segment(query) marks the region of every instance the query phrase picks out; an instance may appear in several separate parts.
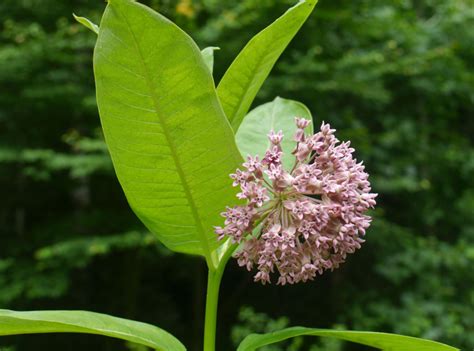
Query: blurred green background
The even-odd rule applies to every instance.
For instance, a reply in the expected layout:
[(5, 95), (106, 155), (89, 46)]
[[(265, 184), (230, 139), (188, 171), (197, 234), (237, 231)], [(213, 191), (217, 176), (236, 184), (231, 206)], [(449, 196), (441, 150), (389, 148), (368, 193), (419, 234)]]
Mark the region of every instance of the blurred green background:
[[(251, 275), (231, 262), (223, 282), (218, 327), (220, 350), (229, 350), (250, 331), (268, 331), (288, 324), (395, 332), (438, 340), (467, 350), (474, 346), (474, 0), (321, 0), (313, 15), (282, 57), (255, 103), (271, 101), (276, 95), (300, 100), (311, 108), (317, 125), (323, 120), (337, 127), (340, 139), (351, 140), (359, 158), (366, 163), (379, 202), (366, 244), (340, 269), (306, 284), (282, 287), (254, 285)], [(101, 134), (95, 101), (91, 57), (96, 35), (72, 21), (72, 12), (98, 20), (106, 4), (100, 0), (1, 0), (0, 13), (0, 309), (86, 309), (149, 322), (165, 328), (184, 341), (189, 350), (200, 350), (206, 273), (203, 261), (169, 252), (144, 229), (128, 207), (114, 174)], [(295, 2), (286, 0), (154, 0), (145, 2), (180, 24), (202, 46), (217, 46), (215, 74), (217, 81), (245, 43)], [(118, 341), (88, 335), (50, 335), (0, 338), (1, 351), (46, 350), (144, 350)], [(364, 350), (368, 349), (308, 338), (265, 350)]]

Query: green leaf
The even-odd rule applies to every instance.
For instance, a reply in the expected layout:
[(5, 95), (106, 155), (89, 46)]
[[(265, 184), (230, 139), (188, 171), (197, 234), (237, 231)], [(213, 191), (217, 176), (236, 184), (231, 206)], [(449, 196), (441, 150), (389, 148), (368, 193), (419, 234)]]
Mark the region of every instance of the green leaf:
[(130, 0), (109, 0), (102, 22), (94, 54), (94, 66), (99, 110), (105, 137), (117, 175), (131, 207), (148, 228), (170, 249), (179, 252), (201, 255), (206, 258), (209, 267), (217, 267), (216, 249), (219, 245), (212, 227), (222, 222), (219, 213), (228, 205), (235, 202), (235, 193), (228, 175), (236, 169), (242, 160), (234, 141), (234, 135), (219, 103), (212, 77), (197, 46), (189, 36), (173, 23), (145, 6)]
[[(214, 51), (219, 50), (221, 49), (218, 47), (207, 47), (200, 51), (206, 64), (212, 73), (213, 72), (214, 60)], [(76, 15), (73, 12), (73, 17), (74, 17), (76, 21), (83, 25), (92, 31), (97, 34), (99, 33), (99, 26), (90, 20), (85, 17), (81, 17)]]
[[(206, 64), (212, 73), (213, 72), (214, 60), (214, 51), (219, 50), (221, 49), (218, 47), (207, 47), (200, 51)], [(83, 25), (92, 31), (97, 34), (99, 33), (99, 26), (90, 20), (85, 17), (81, 17), (76, 15), (73, 12), (73, 17), (74, 17), (76, 21)]]
[(329, 330), (300, 327), (293, 327), (266, 334), (251, 334), (246, 337), (239, 346), (237, 351), (253, 351), (263, 346), (279, 342), (293, 337), (306, 335), (313, 336), (331, 337), (373, 347), (378, 349), (394, 351), (459, 351), (459, 349), (438, 342), (401, 335), (373, 332), (349, 331)]
[(208, 68), (212, 74), (213, 73), (214, 61), (214, 51), (219, 50), (221, 49), (218, 47), (208, 47), (200, 51), (203, 57), (204, 61), (208, 67)]
[(88, 19), (84, 17), (76, 16), (74, 13), (73, 16), (77, 22), (78, 22), (86, 27), (92, 31), (97, 34), (99, 33), (99, 26), (94, 23)]
[(240, 53), (231, 65), (223, 77), (218, 87), (218, 94), (225, 112), (235, 131), (237, 131), (244, 117), (248, 111), (254, 99), (274, 65), (286, 47), (299, 30), (313, 10), (318, 0), (303, 0), (289, 10), (269, 26), (253, 37)]
[(180, 341), (166, 331), (152, 325), (148, 324), (97, 313), (85, 311), (41, 311), (21, 312), (5, 310), (0, 310), (0, 335), (4, 336), (9, 335), (47, 333), (82, 333), (102, 335), (129, 341), (150, 347), (157, 350), (168, 351), (184, 351), (186, 349)]
[[(277, 131), (282, 130), (284, 137), (281, 145), (284, 153), (283, 158), (283, 162), (285, 169), (290, 170), (294, 162), (294, 157), (291, 153), (295, 146), (295, 142), (293, 138), (296, 131), (295, 117), (301, 117), (312, 120), (311, 112), (303, 103), (278, 97), (271, 102), (261, 105), (251, 111), (245, 118), (236, 134), (236, 142), (243, 157), (250, 155), (259, 155), (261, 158), (270, 145), (267, 135), (271, 129)], [(307, 131), (312, 133), (314, 125), (310, 124)]]

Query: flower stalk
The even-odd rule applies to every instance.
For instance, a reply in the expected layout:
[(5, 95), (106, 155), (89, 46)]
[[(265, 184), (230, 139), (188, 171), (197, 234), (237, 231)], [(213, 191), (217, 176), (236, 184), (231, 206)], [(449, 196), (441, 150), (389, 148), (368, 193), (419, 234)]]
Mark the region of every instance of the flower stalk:
[(232, 244), (227, 247), (219, 261), (219, 263), (216, 269), (209, 268), (206, 298), (205, 320), (204, 331), (204, 344), (203, 351), (215, 351), (217, 320), (217, 316), (220, 286), (223, 274), (228, 261), (238, 246), (237, 244)]

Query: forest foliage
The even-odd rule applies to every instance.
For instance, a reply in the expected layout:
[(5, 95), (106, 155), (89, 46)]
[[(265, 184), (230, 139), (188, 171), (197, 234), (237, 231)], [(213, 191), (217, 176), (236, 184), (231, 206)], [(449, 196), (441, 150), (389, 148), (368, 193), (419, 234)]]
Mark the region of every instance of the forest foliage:
[[(472, 0), (320, 1), (314, 13), (282, 57), (258, 96), (255, 105), (272, 101), (277, 94), (286, 99), (299, 99), (311, 109), (316, 126), (324, 120), (337, 128), (342, 140), (350, 140), (367, 166), (379, 203), (365, 246), (337, 272), (327, 273), (308, 285), (280, 288), (254, 285), (251, 276), (233, 265), (223, 283), (220, 336), (233, 335), (235, 342), (255, 319), (251, 309), (244, 309), (238, 321), (239, 307), (247, 305), (274, 318), (286, 317), (294, 324), (392, 332), (438, 340), (464, 349), (474, 346), (474, 276), (470, 270), (474, 261), (474, 144), (474, 45), (474, 4)], [(96, 36), (73, 20), (72, 12), (94, 19), (98, 23), (105, 6), (104, 2), (41, 0), (4, 0), (0, 5), (0, 183), (3, 201), (0, 205), (0, 308), (23, 309), (86, 309), (158, 324), (197, 349), (200, 344), (205, 264), (201, 259), (179, 259), (148, 234), (129, 209), (115, 175), (103, 141), (96, 107), (91, 55)], [(153, 0), (144, 2), (176, 21), (203, 47), (220, 45), (215, 54), (214, 76), (217, 84), (234, 57), (251, 36), (283, 13), (295, 1), (249, 0)], [(19, 351), (48, 345), (48, 349), (81, 349), (86, 345), (94, 349), (115, 350), (126, 347), (117, 341), (75, 336), (72, 340), (60, 335), (2, 338), (0, 344)], [(272, 323), (260, 315), (262, 332)], [(303, 341), (292, 344), (292, 350), (304, 350)], [(325, 350), (342, 350), (338, 344), (326, 346)], [(218, 343), (229, 348), (225, 336)]]

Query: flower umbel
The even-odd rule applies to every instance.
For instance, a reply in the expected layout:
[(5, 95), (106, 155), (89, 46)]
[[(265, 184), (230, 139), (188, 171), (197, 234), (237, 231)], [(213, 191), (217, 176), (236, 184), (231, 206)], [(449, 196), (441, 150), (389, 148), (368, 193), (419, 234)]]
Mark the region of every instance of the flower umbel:
[(258, 156), (248, 158), (243, 165), (245, 170), (238, 170), (230, 176), (234, 181), (233, 185), (241, 188), (238, 198), (246, 200), (246, 205), (229, 208), (221, 214), (225, 219), (225, 226), (214, 228), (220, 239), (230, 237), (235, 243), (243, 243), (242, 247), (235, 255), (240, 266), (245, 266), (249, 271), (256, 267), (258, 271), (254, 278), (264, 284), (271, 281), (271, 273), (279, 273), (278, 284), (291, 284), (311, 280), (328, 269), (333, 270), (345, 261), (347, 255), (360, 248), (366, 231), (372, 219), (364, 213), (370, 208), (374, 208), (376, 194), (372, 193), (368, 177), (363, 165), (352, 157), (354, 151), (349, 142), (340, 143), (334, 135), (335, 130), (330, 128), (329, 124), (322, 124), (319, 132), (313, 135), (306, 135), (304, 131), (311, 121), (296, 117), (297, 132), (294, 137), (297, 145), (293, 151), (295, 162), (290, 172), (282, 168), (282, 132), (269, 131), (270, 146), (261, 161)]

